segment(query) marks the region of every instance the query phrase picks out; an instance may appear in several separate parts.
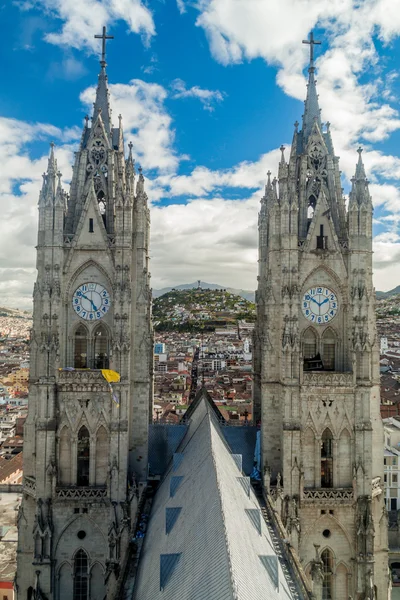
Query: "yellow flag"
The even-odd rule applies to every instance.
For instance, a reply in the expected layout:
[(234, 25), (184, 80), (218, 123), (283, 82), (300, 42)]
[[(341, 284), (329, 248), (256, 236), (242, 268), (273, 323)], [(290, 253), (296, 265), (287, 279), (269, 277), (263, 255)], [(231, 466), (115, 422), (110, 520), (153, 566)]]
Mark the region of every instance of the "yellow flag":
[(104, 378), (108, 383), (119, 382), (120, 380), (120, 374), (115, 371), (107, 369), (101, 369), (102, 374)]

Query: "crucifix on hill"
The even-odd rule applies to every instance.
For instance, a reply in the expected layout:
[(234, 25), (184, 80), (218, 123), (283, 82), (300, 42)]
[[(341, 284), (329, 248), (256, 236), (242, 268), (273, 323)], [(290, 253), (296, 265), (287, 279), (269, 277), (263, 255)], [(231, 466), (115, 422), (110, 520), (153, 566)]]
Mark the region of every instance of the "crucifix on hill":
[(316, 45), (320, 45), (321, 41), (314, 40), (314, 38), (313, 31), (310, 32), (309, 40), (303, 40), (302, 43), (310, 45), (310, 67), (308, 68), (313, 68), (314, 66), (314, 46)]
[(102, 39), (102, 54), (101, 63), (105, 63), (106, 47), (106, 40), (110, 39), (114, 39), (114, 36), (110, 36), (106, 34), (106, 28), (104, 25), (102, 35), (95, 35), (94, 38), (98, 39)]

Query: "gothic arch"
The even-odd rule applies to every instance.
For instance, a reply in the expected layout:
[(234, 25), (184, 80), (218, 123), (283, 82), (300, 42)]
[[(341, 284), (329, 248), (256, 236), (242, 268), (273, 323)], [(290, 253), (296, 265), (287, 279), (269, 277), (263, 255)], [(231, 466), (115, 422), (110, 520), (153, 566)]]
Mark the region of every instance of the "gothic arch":
[(67, 303), (69, 302), (71, 294), (74, 289), (73, 285), (74, 286), (78, 278), (84, 271), (90, 267), (95, 267), (104, 277), (109, 289), (112, 289), (112, 283), (110, 279), (109, 275), (105, 269), (97, 262), (92, 259), (89, 259), (76, 268), (67, 285), (65, 291), (64, 301)]
[(312, 269), (303, 282), (302, 287), (304, 291), (310, 287), (311, 287), (310, 281), (314, 276), (319, 271), (327, 273), (331, 278), (337, 287), (338, 291), (339, 289), (341, 298), (345, 298), (345, 287), (336, 272), (326, 265), (323, 266), (319, 265)]
[(347, 531), (340, 522), (335, 515), (329, 514), (320, 515), (320, 516), (310, 524), (309, 528), (304, 532), (304, 536), (302, 536), (301, 545), (303, 548), (312, 547), (312, 544), (310, 538), (317, 532), (321, 529), (317, 524), (321, 521), (333, 521), (337, 527), (338, 533), (342, 534), (345, 538), (348, 544), (349, 557), (353, 555), (353, 546), (349, 535)]
[[(83, 516), (79, 514), (72, 516), (68, 523), (62, 529), (55, 545), (55, 555), (57, 559), (57, 553), (59, 549), (60, 543), (66, 531), (69, 539), (76, 539), (76, 533), (81, 529), (86, 529), (86, 531), (90, 531), (90, 536), (92, 541), (93, 547), (101, 547), (108, 544), (101, 530), (94, 520), (90, 516), (88, 513)], [(90, 557), (90, 552), (83, 546), (78, 546), (85, 549)], [(71, 567), (71, 563), (69, 563)]]
[(67, 597), (72, 597), (73, 585), (73, 568), (72, 564), (68, 561), (63, 561), (59, 566), (56, 573), (57, 585), (57, 596), (58, 600), (62, 600), (62, 598)]
[(77, 440), (77, 453), (76, 457), (77, 479), (77, 486), (88, 486), (90, 482), (90, 465), (91, 443), (91, 437), (89, 429), (84, 424), (78, 429)]

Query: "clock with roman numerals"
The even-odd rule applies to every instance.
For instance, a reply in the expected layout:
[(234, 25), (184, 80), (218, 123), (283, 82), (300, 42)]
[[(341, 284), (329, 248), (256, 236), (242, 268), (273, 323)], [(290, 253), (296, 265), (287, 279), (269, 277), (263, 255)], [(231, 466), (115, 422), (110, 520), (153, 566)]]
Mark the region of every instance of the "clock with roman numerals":
[(336, 294), (329, 288), (321, 286), (316, 286), (307, 290), (303, 296), (302, 301), (302, 311), (305, 318), (311, 322), (318, 325), (323, 325), (331, 321), (337, 314), (339, 306)]

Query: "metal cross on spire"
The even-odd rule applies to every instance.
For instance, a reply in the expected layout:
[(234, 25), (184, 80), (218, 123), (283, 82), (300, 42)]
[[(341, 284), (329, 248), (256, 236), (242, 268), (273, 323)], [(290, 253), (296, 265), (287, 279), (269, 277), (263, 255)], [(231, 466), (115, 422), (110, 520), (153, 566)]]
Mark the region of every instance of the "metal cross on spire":
[(303, 40), (302, 44), (306, 44), (310, 45), (310, 64), (309, 68), (311, 69), (314, 68), (314, 46), (316, 45), (320, 45), (321, 41), (314, 40), (314, 38), (313, 31), (310, 32), (309, 40)]
[(106, 34), (106, 28), (104, 25), (102, 35), (95, 35), (94, 38), (98, 39), (102, 39), (102, 55), (101, 62), (102, 66), (103, 64), (105, 65), (106, 45), (106, 40), (110, 39), (114, 39), (114, 36), (110, 36)]

